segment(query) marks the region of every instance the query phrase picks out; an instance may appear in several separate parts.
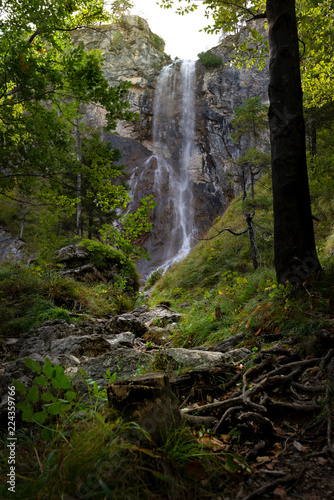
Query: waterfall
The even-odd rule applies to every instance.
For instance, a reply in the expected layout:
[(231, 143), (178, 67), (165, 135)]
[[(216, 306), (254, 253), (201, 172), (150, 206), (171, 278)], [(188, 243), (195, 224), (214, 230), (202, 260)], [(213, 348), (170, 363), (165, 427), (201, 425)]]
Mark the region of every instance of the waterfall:
[(151, 234), (150, 252), (158, 256), (158, 267), (164, 271), (187, 255), (193, 246), (192, 234), (194, 227), (194, 202), (192, 190), (192, 185), (189, 175), (189, 169), (194, 148), (195, 126), (195, 100), (194, 96), (195, 82), (195, 62), (186, 60), (176, 62), (163, 68), (158, 78), (155, 93), (153, 107), (153, 154), (146, 161), (131, 184), (153, 183), (152, 190), (157, 206), (154, 212), (153, 227)]

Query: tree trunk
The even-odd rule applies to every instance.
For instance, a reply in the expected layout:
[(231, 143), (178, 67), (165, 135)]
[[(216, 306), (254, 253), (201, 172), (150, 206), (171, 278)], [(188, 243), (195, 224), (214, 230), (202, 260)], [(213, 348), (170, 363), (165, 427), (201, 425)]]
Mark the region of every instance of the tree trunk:
[(259, 263), (257, 258), (257, 254), (255, 238), (254, 230), (253, 226), (253, 222), (252, 222), (254, 214), (253, 215), (249, 214), (245, 214), (246, 220), (248, 226), (250, 242), (251, 250), (251, 255), (252, 259), (253, 267), (255, 270), (259, 267)]
[(307, 172), (305, 133), (305, 127), (303, 115), (301, 82), (300, 75), (298, 39), (294, 0), (267, 0), (267, 15), (269, 30), (270, 70), (269, 97), (270, 101), (269, 115), (270, 129), (274, 219), (274, 246), (276, 275), (279, 283), (289, 281), (298, 287), (310, 274), (320, 271), (320, 265), (316, 253)]
[[(77, 235), (82, 238), (82, 226), (81, 221), (82, 215), (82, 206), (81, 199), (82, 195), (81, 188), (81, 181), (82, 181), (80, 172), (77, 175), (77, 196), (78, 200), (77, 205), (77, 216), (76, 223)], [(76, 130), (77, 151), (79, 163), (80, 161), (80, 164), (82, 160), (81, 141), (79, 126), (79, 119), (77, 115)]]

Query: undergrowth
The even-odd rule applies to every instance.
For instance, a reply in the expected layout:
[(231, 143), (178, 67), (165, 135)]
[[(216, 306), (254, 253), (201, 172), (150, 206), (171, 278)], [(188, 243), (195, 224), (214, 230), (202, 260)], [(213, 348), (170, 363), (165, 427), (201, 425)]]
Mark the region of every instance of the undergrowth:
[[(47, 358), (43, 366), (29, 358), (25, 358), (25, 363), (32, 373), (28, 383), (14, 381), (14, 385), (9, 387), (9, 394), (14, 394), (14, 400), (21, 393), (21, 401), (16, 405), (22, 412), (23, 427), (16, 432), (17, 440), (16, 445), (20, 452), (16, 456), (16, 475), (15, 498), (34, 499), (85, 498), (114, 499), (166, 498), (171, 499), (212, 498), (216, 480), (222, 468), (226, 471), (242, 470), (248, 466), (242, 458), (226, 450), (213, 451), (184, 425), (162, 432), (159, 444), (152, 441), (150, 435), (135, 422), (124, 421), (119, 414), (111, 413), (105, 408), (107, 390), (101, 390), (94, 381), (86, 380), (88, 395), (82, 398), (76, 391), (75, 385), (59, 365), (53, 366)], [(14, 493), (8, 492), (5, 475), (0, 481), (0, 495), (2, 499), (12, 498)], [(3, 452), (0, 465), (3, 470), (7, 470), (6, 453), (7, 438), (5, 434), (0, 441)], [(85, 381), (86, 374), (82, 371), (80, 378)], [(111, 381), (115, 378), (109, 373), (106, 377)]]
[(18, 335), (47, 320), (62, 319), (69, 321), (74, 321), (80, 318), (103, 317), (109, 314), (115, 314), (130, 309), (134, 304), (134, 297), (124, 292), (124, 283), (109, 284), (97, 283), (90, 284), (77, 281), (73, 278), (61, 274), (61, 270), (48, 267), (32, 266), (27, 266), (16, 264), (7, 264), (0, 267), (0, 333), (4, 336), (13, 336)]
[(171, 307), (184, 314), (183, 321), (173, 335), (172, 340), (174, 346), (192, 347), (205, 344), (211, 345), (237, 333), (246, 333), (250, 339), (256, 339), (270, 335), (292, 336), (305, 339), (324, 327), (332, 328), (334, 291), (332, 287), (334, 271), (332, 261), (328, 260), (329, 250), (328, 229), (321, 220), (315, 227), (318, 244), (318, 253), (323, 265), (323, 274), (312, 282), (304, 283), (298, 292), (289, 286), (277, 285), (273, 263), (273, 216), (271, 207), (271, 190), (269, 176), (263, 176), (256, 186), (254, 204), (256, 211), (254, 221), (259, 268), (254, 270), (252, 266), (248, 233), (238, 236), (222, 230), (228, 228), (241, 233), (245, 228), (241, 197), (237, 197), (230, 205), (223, 216), (216, 221), (204, 240), (200, 241), (186, 259), (172, 267), (156, 284), (150, 296), (150, 304), (154, 305), (162, 301), (170, 301)]

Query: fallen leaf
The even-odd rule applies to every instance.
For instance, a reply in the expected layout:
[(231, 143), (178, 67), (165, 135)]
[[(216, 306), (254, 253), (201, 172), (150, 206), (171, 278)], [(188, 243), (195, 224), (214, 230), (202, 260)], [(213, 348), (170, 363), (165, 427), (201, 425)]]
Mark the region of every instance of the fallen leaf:
[(328, 462), (328, 460), (322, 457), (319, 457), (317, 461), (320, 465), (326, 465)]
[(295, 439), (293, 442), (293, 445), (298, 451), (303, 452), (307, 451), (307, 448), (297, 441)]
[(261, 464), (264, 463), (269, 462), (273, 459), (267, 456), (258, 456), (256, 459), (257, 462)]
[(214, 450), (212, 451), (216, 451), (222, 448), (226, 449), (226, 444), (222, 441), (221, 441), (216, 438), (212, 437), (208, 435), (205, 435), (202, 437), (197, 440), (205, 446), (209, 446)]
[(186, 470), (186, 474), (191, 478), (200, 480), (204, 475), (205, 473), (205, 469), (203, 465), (199, 462), (198, 461), (194, 461), (189, 463), (188, 463), (185, 468)]
[(277, 496), (278, 496), (283, 499), (288, 497), (287, 496), (286, 490), (279, 486), (272, 492)]
[(283, 450), (281, 443), (274, 443), (273, 447), (273, 451), (272, 452), (276, 458)]
[(233, 437), (229, 434), (225, 435), (226, 434), (222, 434), (221, 433), (220, 438), (223, 442), (229, 442), (231, 441), (231, 437)]
[(266, 464), (265, 465), (266, 469), (271, 470), (275, 469), (274, 468), (274, 464), (271, 462)]

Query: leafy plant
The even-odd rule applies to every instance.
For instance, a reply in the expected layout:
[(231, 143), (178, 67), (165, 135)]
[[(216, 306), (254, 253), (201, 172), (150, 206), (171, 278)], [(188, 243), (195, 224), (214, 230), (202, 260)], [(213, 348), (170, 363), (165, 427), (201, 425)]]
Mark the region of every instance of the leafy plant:
[(77, 392), (73, 390), (72, 383), (60, 365), (53, 366), (48, 358), (46, 358), (42, 369), (39, 363), (30, 358), (24, 358), (25, 365), (36, 375), (33, 379), (33, 384), (28, 391), (26, 384), (14, 379), (14, 385), (16, 389), (21, 395), (26, 397), (25, 401), (18, 402), (17, 406), (22, 412), (22, 420), (26, 422), (33, 422), (43, 426), (41, 436), (45, 439), (51, 439), (54, 435), (55, 428), (54, 423), (60, 416), (64, 416), (78, 404), (78, 396)]
[(214, 55), (210, 48), (208, 51), (199, 53), (198, 56), (200, 60), (205, 67), (218, 67), (223, 65), (222, 57)]

